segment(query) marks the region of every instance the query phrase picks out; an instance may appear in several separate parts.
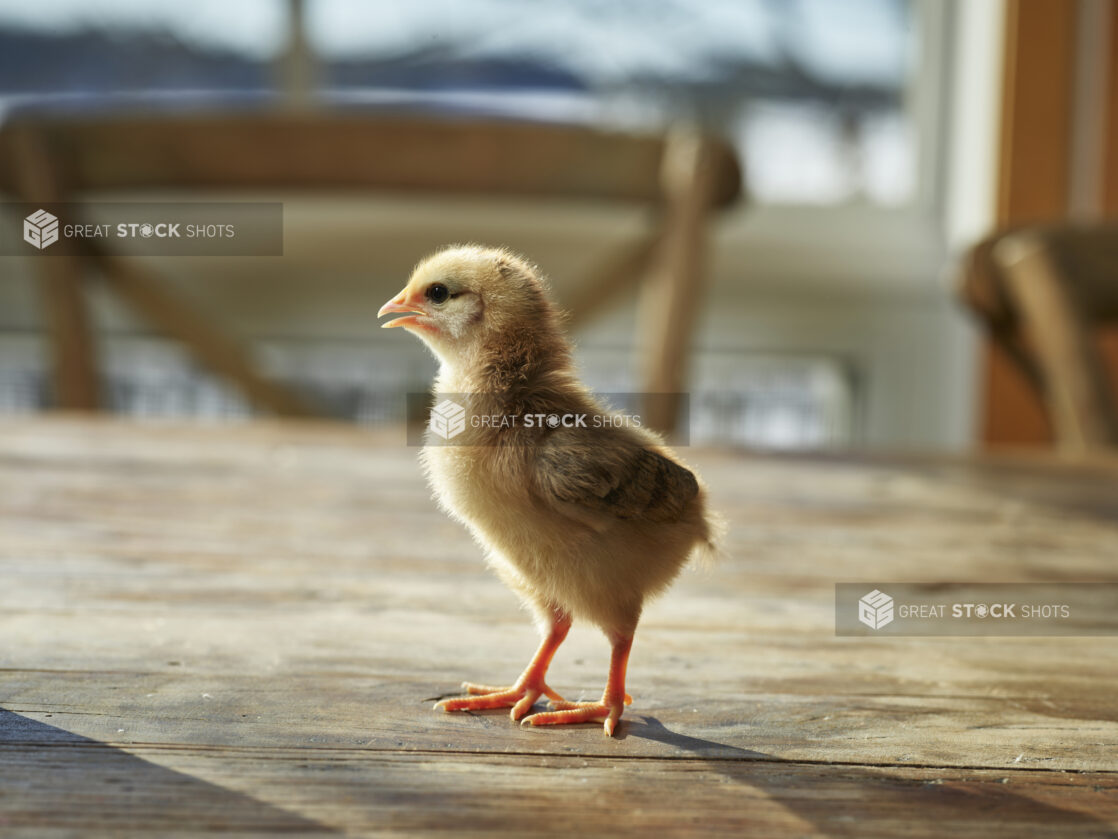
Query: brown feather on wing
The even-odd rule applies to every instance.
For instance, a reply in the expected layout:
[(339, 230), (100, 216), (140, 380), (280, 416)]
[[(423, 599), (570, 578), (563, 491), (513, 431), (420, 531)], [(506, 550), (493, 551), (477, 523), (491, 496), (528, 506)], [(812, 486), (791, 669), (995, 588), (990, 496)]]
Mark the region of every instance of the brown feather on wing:
[(698, 493), (698, 482), (690, 471), (652, 449), (620, 436), (593, 444), (577, 440), (571, 433), (557, 433), (538, 449), (535, 464), (535, 484), (540, 495), (550, 503), (572, 504), (587, 510), (623, 519), (642, 518), (656, 522), (676, 521), (681, 517), (686, 506)]

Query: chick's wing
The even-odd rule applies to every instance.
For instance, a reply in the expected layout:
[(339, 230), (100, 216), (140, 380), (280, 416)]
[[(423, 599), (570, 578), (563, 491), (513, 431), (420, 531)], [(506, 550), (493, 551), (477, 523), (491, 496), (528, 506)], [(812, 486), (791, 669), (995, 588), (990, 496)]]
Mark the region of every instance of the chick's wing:
[(534, 467), (534, 482), (537, 495), (553, 506), (568, 512), (573, 505), (578, 518), (612, 517), (622, 519), (641, 518), (656, 522), (670, 522), (680, 519), (687, 504), (698, 492), (698, 481), (689, 470), (628, 436), (603, 434), (592, 438), (578, 437), (576, 432), (557, 432), (537, 449)]

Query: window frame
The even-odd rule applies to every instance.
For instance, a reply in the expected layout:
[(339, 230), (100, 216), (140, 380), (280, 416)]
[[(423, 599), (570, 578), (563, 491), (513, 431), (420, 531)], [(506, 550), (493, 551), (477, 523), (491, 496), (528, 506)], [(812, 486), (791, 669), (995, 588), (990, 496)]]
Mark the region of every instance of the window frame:
[(917, 19), (919, 60), (906, 91), (906, 108), (915, 126), (916, 160), (915, 194), (909, 203), (893, 206), (877, 205), (860, 198), (831, 205), (771, 204), (749, 202), (748, 171), (744, 172), (746, 205), (721, 221), (717, 236), (717, 249), (722, 255), (716, 274), (732, 270), (740, 275), (740, 283), (751, 289), (762, 287), (802, 290), (839, 289), (871, 291), (931, 292), (940, 279), (940, 267), (947, 256), (944, 222), (947, 138), (947, 97), (952, 51), (951, 32), (956, 0), (915, 0), (913, 6)]

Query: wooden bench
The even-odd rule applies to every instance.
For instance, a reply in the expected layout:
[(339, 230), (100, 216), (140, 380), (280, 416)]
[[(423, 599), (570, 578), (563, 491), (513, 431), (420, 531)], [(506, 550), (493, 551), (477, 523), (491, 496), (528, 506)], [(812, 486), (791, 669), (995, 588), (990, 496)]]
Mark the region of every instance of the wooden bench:
[[(599, 201), (646, 205), (651, 211), (648, 232), (599, 268), (571, 310), (576, 325), (619, 291), (641, 282), (644, 289), (640, 308), (641, 388), (652, 394), (684, 391), (692, 327), (703, 298), (707, 223), (711, 211), (732, 205), (741, 195), (741, 175), (733, 149), (725, 143), (681, 126), (661, 136), (610, 132), (582, 126), (491, 120), (327, 113), (264, 113), (21, 118), (0, 128), (0, 188), (28, 202), (71, 202), (98, 190), (254, 191), (277, 190), (414, 193), (530, 198), (542, 201)], [(259, 374), (245, 349), (177, 298), (149, 270), (89, 242), (80, 256), (37, 259), (53, 352), (55, 401), (60, 408), (91, 410), (99, 408), (97, 362), (82, 290), (87, 263), (95, 267), (108, 287), (160, 331), (182, 342), (203, 365), (235, 382), (254, 406), (282, 415), (305, 415), (314, 411), (296, 394)], [(651, 425), (670, 432), (680, 406), (659, 398), (648, 403)]]

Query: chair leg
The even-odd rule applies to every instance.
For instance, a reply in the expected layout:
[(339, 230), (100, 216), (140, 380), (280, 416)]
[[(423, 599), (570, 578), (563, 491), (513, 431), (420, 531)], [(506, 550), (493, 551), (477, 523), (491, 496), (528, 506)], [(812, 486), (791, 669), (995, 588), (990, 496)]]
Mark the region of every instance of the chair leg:
[(649, 427), (667, 434), (675, 430), (687, 373), (695, 320), (700, 309), (706, 286), (704, 261), (707, 242), (707, 224), (715, 182), (715, 174), (709, 143), (692, 130), (677, 129), (670, 134), (665, 147), (662, 174), (667, 203), (660, 243), (642, 293), (638, 325), (643, 364), (642, 385), (646, 398), (642, 412)]
[(76, 258), (61, 256), (40, 259), (40, 284), (53, 370), (53, 407), (65, 410), (95, 411), (100, 405), (95, 348), (83, 296), (81, 266)]
[(154, 277), (132, 261), (111, 255), (91, 245), (92, 256), (102, 271), (104, 281), (113, 292), (163, 333), (179, 341), (206, 367), (236, 384), (252, 404), (281, 416), (296, 417), (316, 417), (316, 412), (298, 394), (260, 374), (245, 350), (168, 290)]
[(659, 222), (656, 229), (617, 253), (596, 268), (584, 284), (582, 289), (565, 307), (569, 317), (568, 322), (571, 329), (577, 329), (600, 313), (616, 298), (639, 283), (646, 275), (650, 264), (659, 244)]
[[(35, 258), (52, 369), (53, 406), (65, 410), (97, 410), (100, 404), (95, 346), (83, 292), (83, 261), (78, 255), (53, 255)], [(17, 195), (25, 202), (48, 204), (65, 201), (64, 180), (43, 136), (27, 125), (10, 128), (9, 150), (11, 169)]]
[(995, 254), (1005, 271), (1007, 287), (1022, 315), (1024, 329), (1035, 346), (1038, 363), (1043, 375), (1045, 400), (1060, 447), (1076, 453), (1118, 444), (1118, 415), (1109, 392), (1105, 366), (1100, 354), (1092, 344), (1088, 322), (1066, 284), (1062, 282), (1060, 272), (1051, 255), (1040, 241), (1027, 237), (1008, 239)]

